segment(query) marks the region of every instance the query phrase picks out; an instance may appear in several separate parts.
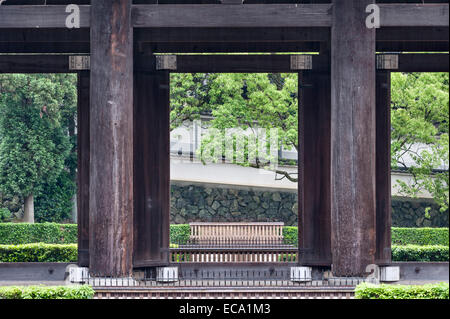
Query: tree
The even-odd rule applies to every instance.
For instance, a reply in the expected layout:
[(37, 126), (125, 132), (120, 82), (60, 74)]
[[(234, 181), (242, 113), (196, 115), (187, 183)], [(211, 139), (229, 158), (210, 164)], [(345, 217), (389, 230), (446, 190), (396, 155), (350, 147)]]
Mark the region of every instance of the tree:
[[(296, 74), (221, 74), (211, 75), (199, 74), (195, 82), (189, 81), (185, 85), (180, 77), (174, 90), (177, 94), (172, 95), (172, 107), (171, 119), (187, 119), (198, 118), (199, 114), (208, 110), (213, 117), (209, 123), (211, 128), (202, 138), (202, 143), (198, 154), (205, 163), (209, 161), (221, 161), (224, 155), (232, 163), (252, 167), (272, 170), (293, 182), (297, 182), (297, 177), (272, 165), (270, 156), (261, 156), (266, 145), (257, 145), (266, 143), (270, 137), (268, 131), (276, 127), (279, 140), (278, 147), (293, 148), (298, 151), (298, 91)], [(392, 168), (397, 169), (401, 168), (412, 174), (414, 183), (408, 184), (398, 181), (402, 192), (409, 196), (417, 196), (421, 190), (428, 190), (443, 210), (448, 209), (448, 146), (449, 112), (448, 73), (428, 73), (412, 74), (392, 73)], [(405, 154), (414, 159), (415, 165), (410, 166), (405, 162)], [(227, 134), (225, 130), (240, 128), (237, 134)], [(264, 138), (258, 135), (257, 128), (266, 129)], [(419, 151), (414, 148), (422, 144), (427, 147)], [(201, 87), (198, 100), (194, 91)], [(439, 165), (447, 168), (440, 171), (435, 170)], [(226, 153), (232, 145), (232, 155)], [(181, 102), (178, 97), (186, 94)], [(180, 123), (172, 120), (175, 127)], [(177, 108), (183, 104), (182, 112)], [(257, 160), (249, 161), (250, 157)]]
[[(397, 169), (402, 169), (411, 174), (413, 178), (411, 183), (406, 183), (402, 181), (396, 181), (400, 187), (400, 192), (408, 196), (415, 197), (423, 190), (428, 191), (440, 206), (442, 211), (447, 211), (449, 202), (449, 97), (449, 78), (448, 73), (392, 73), (392, 108), (391, 112), (392, 132), (392, 168)], [(405, 158), (410, 158), (414, 164), (406, 163)], [(444, 169), (437, 170), (440, 166)]]
[(39, 75), (5, 74), (0, 76), (0, 191), (5, 194), (18, 195), (25, 200), (25, 212), (24, 221), (34, 222), (34, 197), (41, 191), (44, 184), (55, 183), (65, 166), (65, 162), (71, 150), (71, 146), (68, 134), (63, 125), (66, 118), (64, 113), (68, 104), (73, 104), (73, 96), (69, 99), (67, 90), (62, 88), (63, 75)]

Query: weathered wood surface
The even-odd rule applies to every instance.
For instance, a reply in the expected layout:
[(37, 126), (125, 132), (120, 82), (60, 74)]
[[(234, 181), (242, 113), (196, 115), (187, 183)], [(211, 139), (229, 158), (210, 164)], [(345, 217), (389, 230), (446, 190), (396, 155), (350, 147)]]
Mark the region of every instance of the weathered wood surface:
[(375, 62), (375, 30), (367, 28), (359, 13), (373, 0), (334, 0), (334, 24), (332, 28), (331, 85), (331, 203), (332, 272), (336, 276), (364, 276), (366, 266), (374, 263), (375, 251)]
[[(332, 4), (265, 4), (243, 5), (216, 5), (212, 4), (204, 5), (199, 4), (195, 5), (133, 5), (133, 26), (138, 28), (145, 27), (294, 27), (330, 27), (332, 23), (331, 10)], [(380, 4), (381, 27), (414, 26), (449, 26), (449, 9), (448, 4)], [(16, 6), (2, 6), (0, 8), (0, 28), (65, 28), (65, 22), (68, 15), (65, 11), (65, 6), (57, 5), (35, 6), (30, 5)], [(90, 6), (81, 4), (80, 9), (81, 14), (80, 27), (85, 28), (90, 27)], [(363, 17), (367, 16), (364, 7), (359, 13)]]
[(377, 264), (387, 264), (391, 262), (391, 172), (391, 120), (390, 116), (391, 100), (391, 73), (388, 71), (377, 71), (376, 76), (376, 171), (376, 260)]
[(92, 5), (91, 46), (91, 70), (90, 155), (90, 199), (89, 203), (90, 219), (89, 229), (90, 271), (92, 275), (122, 277), (131, 275), (133, 246), (133, 41), (131, 21), (131, 0), (95, 0)]
[(330, 106), (330, 72), (304, 71), (299, 76), (299, 164), (299, 183), (298, 187), (299, 197), (299, 260), (302, 265), (321, 266), (331, 266), (331, 219), (330, 211), (331, 207), (330, 170), (330, 141), (331, 137)]
[(32, 56), (22, 55), (5, 55), (0, 57), (0, 73), (65, 73), (69, 72), (69, 60), (68, 56), (52, 56), (36, 55)]
[[(0, 28), (66, 28), (66, 20), (70, 13), (66, 13), (66, 6), (57, 5), (35, 6), (31, 5), (15, 6), (8, 6), (0, 5)], [(80, 5), (80, 28), (86, 28), (90, 27), (90, 16), (91, 6), (84, 5)]]
[(416, 27), (420, 26), (427, 27), (449, 27), (449, 4), (378, 4), (380, 8), (380, 18), (382, 27)]
[(194, 222), (189, 224), (190, 226), (190, 241), (194, 244), (217, 245), (226, 244), (233, 245), (233, 243), (238, 245), (253, 244), (264, 244), (268, 245), (275, 244), (283, 244), (283, 229), (284, 223), (280, 222), (224, 222)]
[(77, 179), (77, 215), (78, 237), (78, 265), (81, 267), (89, 267), (89, 203), (90, 153), (90, 75), (89, 71), (82, 71), (78, 73), (78, 96), (77, 119), (77, 154), (78, 158)]
[(143, 27), (327, 27), (331, 26), (330, 4), (316, 4), (312, 5), (302, 4), (280, 4), (248, 5), (189, 5), (137, 5), (133, 6), (133, 15), (134, 27), (140, 28)]
[(169, 73), (165, 71), (159, 71), (147, 72), (143, 65), (147, 64), (154, 65), (154, 57), (143, 57), (143, 63), (136, 59), (134, 79), (135, 83), (134, 144), (135, 157), (134, 162), (134, 205), (135, 209), (134, 224), (134, 250), (133, 263), (134, 267), (149, 267), (167, 265), (169, 261), (170, 193), (170, 154), (169, 117), (170, 119)]

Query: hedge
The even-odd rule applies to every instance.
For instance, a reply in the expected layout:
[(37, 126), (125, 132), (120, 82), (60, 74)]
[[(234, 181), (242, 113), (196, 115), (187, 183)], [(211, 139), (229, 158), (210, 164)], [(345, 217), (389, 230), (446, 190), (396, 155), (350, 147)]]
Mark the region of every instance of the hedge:
[(361, 283), (355, 289), (355, 298), (358, 299), (449, 299), (449, 284), (447, 283), (430, 284), (422, 285), (391, 285), (385, 284), (377, 285), (369, 283)]
[(392, 245), (392, 261), (400, 261), (433, 262), (449, 262), (449, 246), (435, 245), (422, 246), (418, 245)]
[(392, 228), (391, 234), (392, 240), (392, 245), (440, 245), (449, 246), (449, 228)]
[(187, 224), (179, 224), (177, 225), (170, 225), (170, 242), (176, 244), (187, 244), (188, 241), (190, 236), (190, 226)]
[(77, 251), (77, 245), (75, 244), (60, 245), (56, 244), (52, 244), (36, 243), (37, 244), (14, 245), (0, 245), (0, 262), (76, 262), (78, 258)]
[(83, 285), (81, 286), (51, 286), (47, 287), (45, 286), (9, 287), (0, 287), (0, 299), (92, 299), (95, 293), (91, 286)]
[(39, 223), (32, 224), (20, 223), (0, 223), (0, 245), (12, 245), (23, 244), (38, 243), (38, 242), (50, 244), (70, 244), (77, 243), (77, 236), (78, 232), (76, 224)]

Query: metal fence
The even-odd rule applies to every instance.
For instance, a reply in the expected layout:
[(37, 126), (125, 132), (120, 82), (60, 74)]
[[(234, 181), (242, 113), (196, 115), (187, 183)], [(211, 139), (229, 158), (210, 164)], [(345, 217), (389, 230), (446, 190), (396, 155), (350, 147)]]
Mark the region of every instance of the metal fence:
[(204, 288), (236, 287), (237, 288), (252, 288), (257, 287), (266, 288), (273, 287), (284, 288), (331, 287), (351, 288), (363, 282), (374, 282), (372, 278), (343, 277), (337, 278), (322, 276), (307, 279), (303, 276), (298, 276), (289, 269), (278, 269), (262, 270), (247, 268), (249, 269), (206, 269), (202, 270), (169, 268), (161, 270), (157, 269), (149, 269), (131, 278), (93, 277), (87, 276), (82, 279), (82, 282), (96, 287), (130, 287), (153, 288), (168, 288), (172, 287), (187, 288), (199, 287)]

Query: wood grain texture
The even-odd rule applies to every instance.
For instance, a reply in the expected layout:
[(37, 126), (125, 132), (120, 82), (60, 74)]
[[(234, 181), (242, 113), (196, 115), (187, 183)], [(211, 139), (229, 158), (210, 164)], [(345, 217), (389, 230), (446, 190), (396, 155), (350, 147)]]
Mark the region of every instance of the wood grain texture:
[(90, 269), (91, 275), (123, 277), (131, 275), (132, 267), (133, 233), (133, 41), (131, 21), (131, 0), (97, 0), (92, 3), (91, 48), (91, 69), (90, 156), (90, 198), (89, 202), (90, 220), (89, 231)]
[[(134, 151), (136, 155), (134, 161), (134, 205), (135, 209), (134, 224), (134, 249), (133, 264), (135, 268), (168, 265), (169, 261), (170, 193), (170, 156), (169, 147), (170, 143), (169, 126), (170, 99), (169, 94), (169, 75), (168, 71), (146, 72), (139, 68), (141, 64), (136, 62), (134, 80), (135, 85), (134, 132)], [(147, 57), (147, 64), (149, 59), (154, 60), (154, 57)]]
[[(0, 28), (66, 28), (66, 18), (71, 14), (65, 12), (67, 6), (57, 5), (35, 6), (31, 5), (15, 6), (8, 6), (0, 5)], [(91, 7), (86, 5), (80, 5), (80, 28), (88, 28), (90, 25), (90, 11)]]
[(77, 177), (77, 207), (78, 245), (78, 265), (81, 267), (89, 267), (89, 186), (90, 150), (90, 75), (89, 71), (83, 71), (78, 73), (78, 96), (77, 119), (77, 154), (78, 158)]
[(316, 4), (312, 5), (292, 4), (236, 5), (212, 5), (137, 5), (133, 6), (133, 17), (134, 27), (138, 28), (149, 27), (250, 27), (330, 27), (331, 23), (330, 4)]
[(299, 161), (299, 182), (298, 186), (299, 210), (299, 260), (302, 265), (309, 266), (331, 266), (331, 218), (330, 155), (331, 148), (330, 143), (331, 135), (330, 76), (330, 72), (304, 71), (299, 74)]
[(391, 102), (391, 73), (388, 71), (377, 71), (376, 76), (376, 170), (376, 264), (389, 264), (391, 261), (391, 163), (391, 118), (390, 114)]
[(381, 27), (417, 27), (421, 26), (426, 27), (449, 27), (449, 4), (378, 4), (380, 8)]
[(367, 265), (374, 263), (375, 251), (375, 30), (366, 28), (365, 21), (360, 14), (372, 0), (334, 0), (334, 24), (332, 28), (331, 85), (331, 219), (333, 274), (337, 276), (363, 276)]

